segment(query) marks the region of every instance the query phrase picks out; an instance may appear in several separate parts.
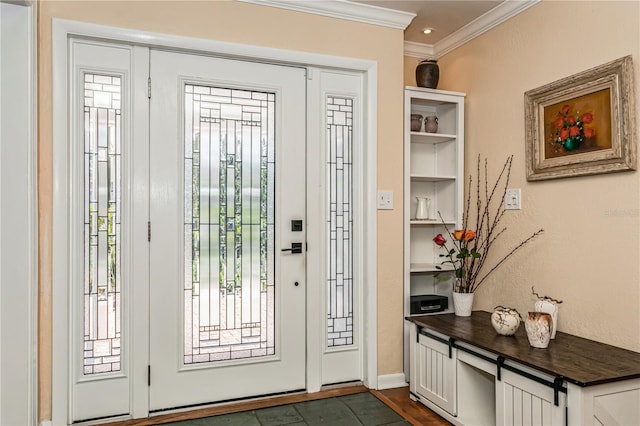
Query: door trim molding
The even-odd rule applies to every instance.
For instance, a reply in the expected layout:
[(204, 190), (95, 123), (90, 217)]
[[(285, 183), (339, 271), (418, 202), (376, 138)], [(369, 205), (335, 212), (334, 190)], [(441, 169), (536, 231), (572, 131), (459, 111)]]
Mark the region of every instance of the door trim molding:
[(2, 223), (0, 227), (4, 249), (0, 248), (0, 269), (2, 280), (0, 290), (2, 294), (1, 319), (0, 355), (4, 367), (0, 374), (0, 393), (2, 401), (0, 408), (0, 423), (36, 424), (38, 415), (38, 234), (37, 108), (37, 2), (29, 0), (7, 2), (1, 0), (2, 6), (12, 10), (0, 11), (1, 25), (5, 33), (3, 42), (12, 46), (0, 48), (0, 72), (5, 80), (1, 83), (4, 108), (0, 113), (2, 131), (0, 148), (2, 161), (0, 183), (4, 182), (0, 199)]
[[(202, 52), (222, 57), (267, 62), (283, 65), (313, 66), (349, 69), (364, 73), (366, 99), (364, 131), (365, 148), (363, 173), (364, 187), (363, 213), (364, 229), (364, 315), (364, 382), (367, 387), (376, 389), (378, 384), (377, 364), (377, 211), (375, 207), (377, 180), (377, 94), (378, 74), (376, 61), (263, 47), (165, 34), (58, 19), (53, 18), (53, 241), (53, 301), (52, 420), (54, 424), (67, 424), (69, 411), (68, 388), (69, 375), (67, 357), (69, 334), (67, 323), (67, 311), (68, 299), (65, 290), (69, 274), (67, 237), (69, 226), (67, 218), (68, 204), (68, 183), (66, 179), (68, 160), (67, 143), (68, 137), (67, 73), (69, 37), (88, 37), (123, 43)], [(307, 365), (307, 374), (320, 374), (320, 365)], [(140, 413), (134, 405), (131, 410)]]

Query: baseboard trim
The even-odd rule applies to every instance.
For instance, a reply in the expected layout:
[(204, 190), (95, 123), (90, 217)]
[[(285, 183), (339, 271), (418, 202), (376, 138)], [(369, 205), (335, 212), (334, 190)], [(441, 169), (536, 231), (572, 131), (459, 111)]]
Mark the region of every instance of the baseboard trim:
[(409, 386), (405, 379), (405, 375), (402, 373), (393, 374), (383, 375), (378, 376), (378, 384), (377, 389), (381, 390), (393, 388), (404, 387)]
[(50, 420), (44, 420), (40, 422), (40, 426), (52, 426), (52, 421)]

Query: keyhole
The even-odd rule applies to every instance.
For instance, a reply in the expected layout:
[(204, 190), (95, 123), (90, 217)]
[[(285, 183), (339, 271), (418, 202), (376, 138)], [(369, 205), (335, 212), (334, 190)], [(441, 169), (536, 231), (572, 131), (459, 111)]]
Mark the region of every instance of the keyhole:
[(299, 286), (299, 282), (295, 282), (294, 284), (295, 286)]

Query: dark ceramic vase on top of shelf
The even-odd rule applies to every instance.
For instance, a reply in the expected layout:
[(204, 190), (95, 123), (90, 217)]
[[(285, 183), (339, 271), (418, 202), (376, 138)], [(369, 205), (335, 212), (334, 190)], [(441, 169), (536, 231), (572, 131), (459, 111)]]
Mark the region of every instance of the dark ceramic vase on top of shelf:
[(416, 82), (419, 87), (429, 88), (436, 89), (438, 84), (439, 78), (439, 67), (436, 60), (432, 60), (424, 60), (420, 62), (416, 69)]

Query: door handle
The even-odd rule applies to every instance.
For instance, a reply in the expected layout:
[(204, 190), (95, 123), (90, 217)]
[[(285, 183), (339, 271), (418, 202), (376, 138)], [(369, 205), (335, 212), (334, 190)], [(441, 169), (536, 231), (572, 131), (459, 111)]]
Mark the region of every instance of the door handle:
[(298, 242), (294, 242), (291, 244), (291, 248), (281, 249), (282, 252), (290, 251), (293, 254), (298, 254), (302, 253), (302, 243)]

